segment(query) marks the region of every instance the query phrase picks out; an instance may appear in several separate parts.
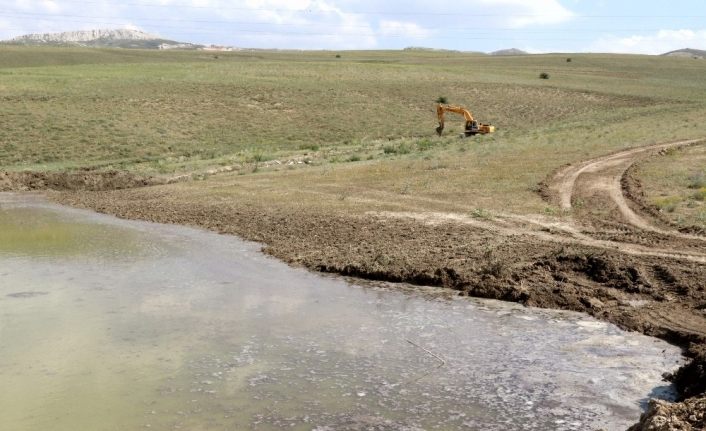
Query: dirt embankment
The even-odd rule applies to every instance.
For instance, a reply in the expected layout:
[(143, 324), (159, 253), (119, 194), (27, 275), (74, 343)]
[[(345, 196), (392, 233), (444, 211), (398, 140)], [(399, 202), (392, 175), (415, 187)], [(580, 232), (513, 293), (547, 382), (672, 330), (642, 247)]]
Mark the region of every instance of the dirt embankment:
[(103, 171), (80, 170), (71, 172), (39, 172), (33, 171), (11, 172), (0, 172), (0, 191), (25, 191), (46, 190), (69, 191), (101, 191), (125, 189), (160, 184), (165, 182), (148, 177), (139, 176), (117, 170)]
[(268, 205), (197, 195), (178, 185), (100, 192), (69, 192), (54, 196), (61, 202), (127, 218), (198, 226), (264, 243), (266, 252), (288, 262), (315, 270), (372, 279), (449, 287), (465, 295), (521, 302), (528, 305), (582, 311), (625, 328), (668, 340), (682, 346), (692, 361), (671, 377), (685, 402), (673, 404), (655, 403), (635, 430), (703, 429), (706, 382), (706, 237), (674, 231), (654, 221), (624, 194), (623, 184), (633, 162), (665, 147), (693, 144), (685, 142), (630, 150), (563, 168), (549, 177), (544, 192), (548, 200), (570, 211), (570, 217), (554, 220), (511, 215), (472, 219), (455, 214), (373, 213), (355, 215), (287, 205)]

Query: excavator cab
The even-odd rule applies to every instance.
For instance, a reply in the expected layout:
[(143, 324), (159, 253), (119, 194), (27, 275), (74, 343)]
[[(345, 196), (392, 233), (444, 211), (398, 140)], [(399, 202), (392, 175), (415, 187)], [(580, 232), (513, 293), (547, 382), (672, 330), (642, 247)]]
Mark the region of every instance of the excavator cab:
[(474, 135), (479, 133), (479, 131), (478, 122), (474, 120), (475, 121), (470, 121), (466, 122), (465, 133), (466, 136), (474, 136)]

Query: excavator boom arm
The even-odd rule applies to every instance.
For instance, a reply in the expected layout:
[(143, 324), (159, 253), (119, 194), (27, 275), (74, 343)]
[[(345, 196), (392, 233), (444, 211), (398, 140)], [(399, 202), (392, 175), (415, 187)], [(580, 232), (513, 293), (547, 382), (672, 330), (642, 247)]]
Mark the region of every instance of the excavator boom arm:
[[(450, 112), (462, 115), (466, 122), (466, 134), (473, 134), (477, 127), (477, 123), (470, 111), (460, 106), (443, 104), (444, 103), (438, 103), (436, 108), (439, 125), (436, 129), (437, 133), (441, 136), (445, 123), (445, 113)], [(489, 133), (494, 131), (494, 127), (487, 125), (482, 125), (482, 128), (479, 133)]]
[(451, 105), (437, 104), (437, 116), (439, 117), (439, 121), (443, 122), (444, 118), (444, 114), (446, 111), (455, 113), (463, 115), (464, 119), (467, 121), (474, 121), (474, 118), (471, 112), (461, 106)]

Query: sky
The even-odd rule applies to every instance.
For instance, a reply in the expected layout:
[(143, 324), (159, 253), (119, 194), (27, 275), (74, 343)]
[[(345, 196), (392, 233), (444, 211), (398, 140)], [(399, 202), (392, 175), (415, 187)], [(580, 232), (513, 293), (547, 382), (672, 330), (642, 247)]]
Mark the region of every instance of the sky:
[(438, 0), (434, 1), (406, 0), (373, 1), (368, 0), (6, 0), (0, 0), (0, 40), (31, 33), (47, 33), (79, 30), (124, 28), (140, 30), (176, 41), (253, 48), (350, 50), (355, 49), (399, 49), (411, 46), (454, 50), (490, 52), (515, 47), (533, 53), (556, 52), (595, 52), (657, 54), (686, 47), (706, 50), (706, 2), (702, 0), (673, 0), (668, 2), (649, 0)]

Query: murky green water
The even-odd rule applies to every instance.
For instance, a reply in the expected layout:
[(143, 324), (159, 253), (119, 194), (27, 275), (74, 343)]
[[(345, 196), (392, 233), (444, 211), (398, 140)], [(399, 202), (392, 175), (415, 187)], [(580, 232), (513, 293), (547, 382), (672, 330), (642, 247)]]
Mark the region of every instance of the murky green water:
[(47, 204), (35, 198), (0, 193), (0, 430), (259, 430), (432, 429), (523, 430), (620, 428), (635, 420), (646, 397), (666, 391), (659, 374), (675, 367), (678, 350), (657, 340), (623, 332), (614, 327), (576, 314), (525, 309), (515, 305), (464, 299), (429, 300), (415, 294), (359, 286), (294, 269), (260, 254), (257, 245), (194, 229), (127, 221)]

